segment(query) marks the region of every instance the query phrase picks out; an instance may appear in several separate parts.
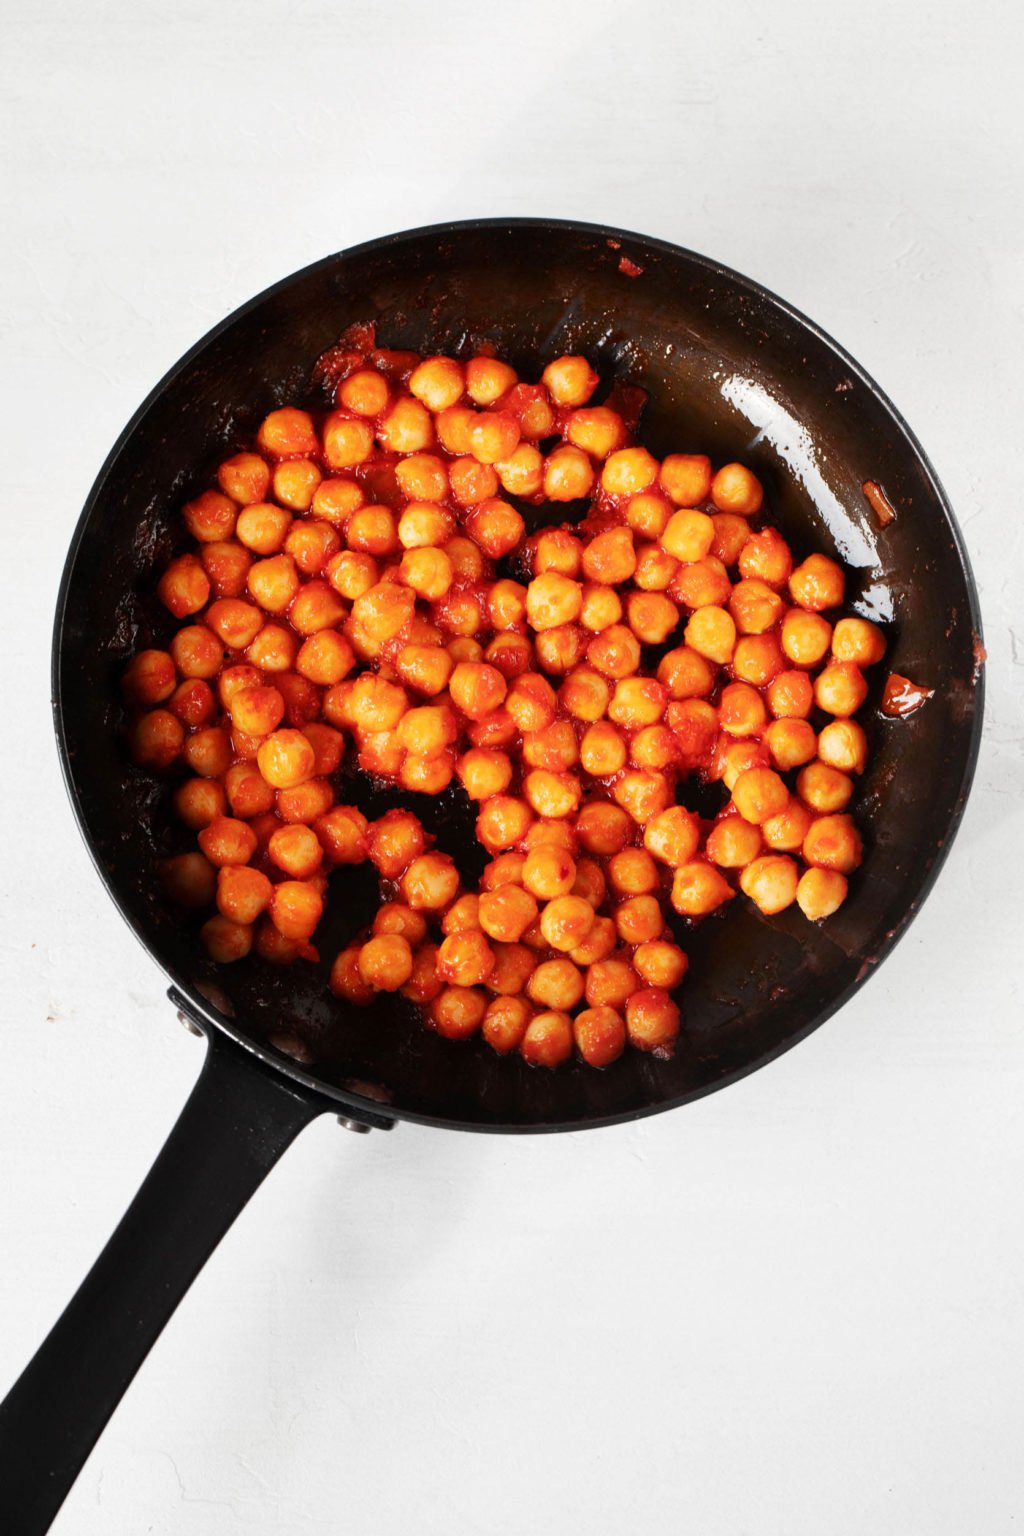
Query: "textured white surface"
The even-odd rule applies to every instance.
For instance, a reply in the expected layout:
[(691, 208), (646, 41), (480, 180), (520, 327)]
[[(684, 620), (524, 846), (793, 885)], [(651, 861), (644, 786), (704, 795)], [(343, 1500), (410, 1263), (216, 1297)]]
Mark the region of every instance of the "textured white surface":
[(981, 589), (990, 659), (986, 738), (971, 805), (940, 884), (892, 959), (842, 1015), (772, 1068), (679, 1114), (593, 1135), (523, 1141), (447, 1136), (410, 1127), (356, 1139), (325, 1120), (304, 1134), (215, 1255), (126, 1398), (56, 1523), (63, 1536), (332, 1536), (342, 1529), (507, 1535), (690, 1529), (706, 1536), (846, 1536), (1016, 1531), (1024, 1515), (1019, 1445), (1024, 1337), (1024, 1015), (1020, 987), (1024, 649), (1019, 451), (1024, 280), (1019, 62), (1024, 30), (1015, 0), (706, 5), (578, 0), (557, 4), (102, 3), (79, 7), (0, 0), (6, 38), (2, 111), (3, 599), (0, 609), (5, 717), (0, 1119), (0, 1390), (14, 1377), (65, 1302), (131, 1196), (197, 1074), (201, 1047), (176, 1026), (160, 978), (100, 892), (63, 801), (48, 718), (48, 625), (64, 550), (81, 502), (110, 443), (153, 381), (215, 320), (269, 282), (326, 252), (397, 227), (487, 213), (586, 217), (679, 240), (759, 278), (826, 326), (881, 381), (922, 437), (959, 513)]

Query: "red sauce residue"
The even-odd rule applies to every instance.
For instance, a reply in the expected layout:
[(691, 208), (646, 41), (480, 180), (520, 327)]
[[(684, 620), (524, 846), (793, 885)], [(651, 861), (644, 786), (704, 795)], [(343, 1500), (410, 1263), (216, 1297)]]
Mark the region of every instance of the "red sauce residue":
[(627, 256), (623, 255), (620, 259), (618, 265), (619, 271), (632, 278), (638, 277), (644, 272), (644, 268), (630, 260)]
[(617, 250), (621, 248), (621, 242), (615, 239), (609, 237), (606, 241), (606, 245), (613, 250)]
[(891, 718), (903, 718), (916, 712), (934, 693), (934, 689), (924, 687), (897, 673), (892, 673), (886, 681), (881, 704), (881, 712)]
[(982, 668), (987, 660), (987, 651), (980, 637), (976, 633), (973, 639), (973, 672), (974, 682), (978, 679)]
[(897, 513), (881, 485), (869, 479), (863, 483), (862, 490), (876, 516), (877, 523), (880, 528), (888, 527), (896, 519)]
[(617, 381), (612, 388), (604, 405), (617, 412), (622, 418), (628, 432), (635, 433), (638, 427), (641, 414), (649, 398), (648, 392), (641, 387), (622, 383)]

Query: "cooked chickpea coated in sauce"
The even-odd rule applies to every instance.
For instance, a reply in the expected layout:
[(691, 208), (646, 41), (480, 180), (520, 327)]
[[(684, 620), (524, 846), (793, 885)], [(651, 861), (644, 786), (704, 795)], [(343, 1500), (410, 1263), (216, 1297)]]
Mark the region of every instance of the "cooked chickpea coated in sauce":
[[(330, 989), (344, 1004), (361, 1005), (393, 992), (448, 1041), (479, 1035), (494, 1051), (552, 1070), (573, 1056), (600, 1070), (631, 1049), (668, 1057), (686, 1021), (677, 998), (690, 964), (680, 941), (687, 929), (739, 899), (771, 917), (791, 907), (818, 923), (838, 911), (863, 853), (855, 801), (870, 749), (859, 715), (887, 646), (881, 627), (844, 609), (845, 571), (822, 551), (793, 551), (771, 521), (762, 484), (746, 464), (713, 462), (686, 442), (659, 463), (608, 400), (587, 357), (556, 357), (531, 381), (485, 348), (458, 358), (378, 351), (371, 327), (357, 327), (329, 354), (319, 407), (281, 406), (182, 509), (179, 548), (156, 584), (166, 632), (139, 646), (122, 677), (129, 749), (140, 770), (166, 778), (182, 850), (161, 863), (167, 899), (200, 915), (200, 938), (213, 962), (318, 963), (317, 930), (339, 868), (374, 865), (382, 899), (371, 928), (330, 959)], [(487, 862), (476, 890), (407, 806), (370, 820), (345, 800), (353, 772), (409, 794), (464, 796)], [(687, 806), (688, 786), (719, 786), (722, 807), (709, 819)], [(585, 518), (563, 525), (564, 504), (588, 499)]]

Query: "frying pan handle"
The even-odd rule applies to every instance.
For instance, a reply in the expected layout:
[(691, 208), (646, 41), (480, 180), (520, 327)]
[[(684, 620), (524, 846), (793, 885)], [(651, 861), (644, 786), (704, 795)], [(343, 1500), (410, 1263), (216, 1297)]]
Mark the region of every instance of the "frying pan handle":
[(210, 1030), (202, 1074), (138, 1194), (74, 1298), (0, 1407), (0, 1526), (18, 1536), (36, 1536), (47, 1531), (101, 1432), (162, 1329), (214, 1248), (296, 1135), (332, 1102), (274, 1072), (217, 1030)]

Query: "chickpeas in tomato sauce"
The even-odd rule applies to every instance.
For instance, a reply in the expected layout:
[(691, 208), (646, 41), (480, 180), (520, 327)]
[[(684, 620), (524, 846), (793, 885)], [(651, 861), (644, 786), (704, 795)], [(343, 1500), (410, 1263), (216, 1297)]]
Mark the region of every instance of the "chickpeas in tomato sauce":
[[(816, 923), (838, 910), (863, 850), (850, 806), (868, 754), (858, 715), (887, 642), (877, 625), (844, 612), (845, 571), (819, 551), (799, 561), (765, 515), (763, 487), (748, 467), (684, 451), (656, 460), (613, 406), (596, 402), (599, 379), (586, 357), (556, 357), (533, 383), (495, 356), (427, 357), (382, 351), (364, 326), (317, 365), (331, 397), (327, 412), (282, 406), (181, 512), (189, 544), (161, 573), (157, 596), (177, 626), (167, 648), (140, 649), (122, 677), (130, 751), (140, 769), (177, 778), (171, 805), (191, 845), (161, 867), (168, 898), (206, 914), (199, 935), (213, 961), (229, 964), (251, 953), (277, 965), (312, 959), (333, 869), (370, 862), (383, 896), (371, 929), (332, 958), (330, 989), (355, 1006), (395, 991), (417, 1006), (425, 1026), (454, 1041), (478, 1034), (497, 1052), (553, 1069), (573, 1055), (605, 1068), (628, 1048), (669, 1055), (681, 1028), (677, 994), (689, 966), (669, 914), (694, 923), (740, 899), (770, 917), (793, 906)], [(489, 858), (475, 891), (408, 808), (372, 820), (344, 801), (343, 758), (376, 781), (435, 797), (455, 783), (476, 808), (476, 836)], [(687, 780), (721, 783), (726, 803), (711, 821), (681, 805)], [(552, 525), (528, 536), (522, 505), (550, 505)], [(560, 504), (589, 498), (584, 520), (557, 527)]]

